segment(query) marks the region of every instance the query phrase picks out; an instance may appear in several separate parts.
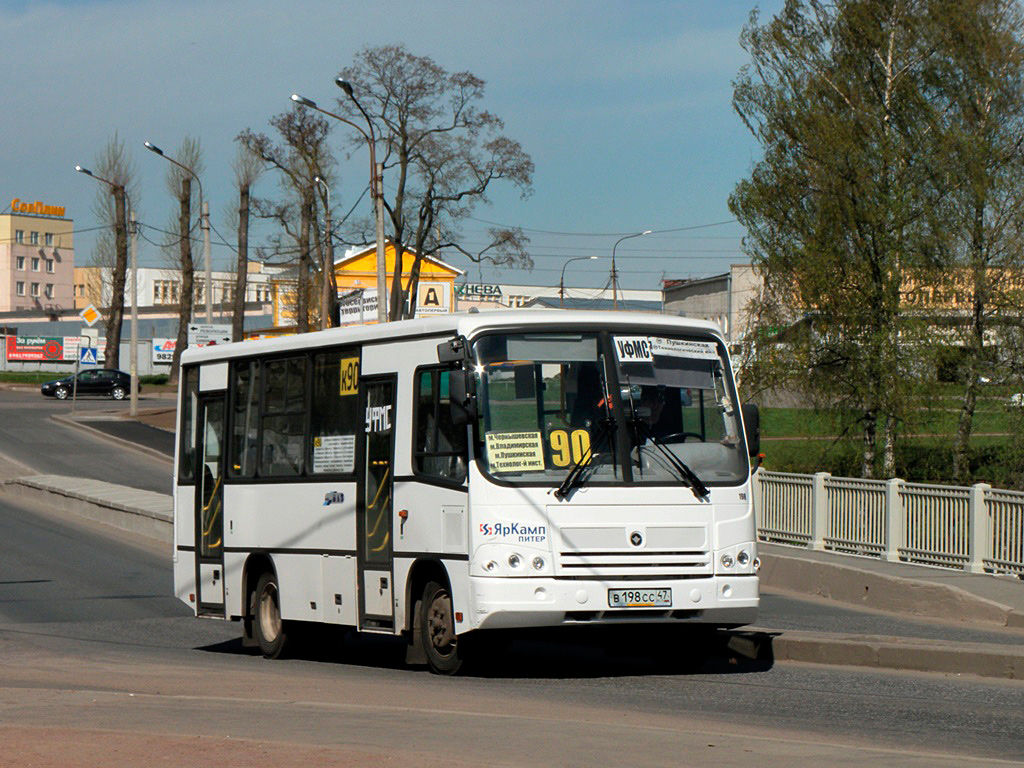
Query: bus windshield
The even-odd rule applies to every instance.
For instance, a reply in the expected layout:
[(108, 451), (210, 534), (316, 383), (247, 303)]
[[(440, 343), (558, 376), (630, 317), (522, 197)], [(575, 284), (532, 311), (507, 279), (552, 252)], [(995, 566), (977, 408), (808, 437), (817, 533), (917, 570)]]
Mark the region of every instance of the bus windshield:
[(478, 425), (483, 469), (498, 481), (514, 483), (558, 483), (579, 464), (585, 464), (583, 481), (588, 484), (614, 483), (694, 485), (687, 469), (709, 486), (744, 482), (749, 471), (734, 389), (720, 347), (713, 341), (664, 336), (586, 333), (545, 332), (486, 335), (474, 343), (480, 421)]

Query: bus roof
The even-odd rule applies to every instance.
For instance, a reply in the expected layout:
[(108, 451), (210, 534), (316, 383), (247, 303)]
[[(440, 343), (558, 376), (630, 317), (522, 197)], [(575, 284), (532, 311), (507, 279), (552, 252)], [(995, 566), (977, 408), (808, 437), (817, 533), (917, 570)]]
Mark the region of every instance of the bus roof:
[(642, 327), (708, 333), (722, 339), (721, 329), (714, 323), (671, 315), (636, 312), (551, 309), (519, 309), (503, 311), (456, 313), (390, 323), (341, 327), (298, 335), (289, 335), (221, 345), (188, 348), (181, 354), (183, 364), (262, 354), (339, 345), (428, 336), (463, 335), (469, 338), (481, 331), (505, 329), (516, 330), (556, 325), (570, 325), (582, 328), (605, 329)]

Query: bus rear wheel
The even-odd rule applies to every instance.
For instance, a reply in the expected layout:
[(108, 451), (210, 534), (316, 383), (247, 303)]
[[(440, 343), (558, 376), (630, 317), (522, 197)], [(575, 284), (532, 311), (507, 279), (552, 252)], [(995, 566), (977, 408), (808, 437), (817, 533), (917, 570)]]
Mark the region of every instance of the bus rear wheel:
[(280, 599), (277, 578), (273, 573), (267, 572), (259, 578), (253, 598), (252, 606), (254, 635), (261, 652), (265, 658), (272, 659), (279, 658), (283, 653), (287, 643), (287, 636), (280, 612)]
[(419, 629), (421, 633), (421, 641), (431, 672), (442, 675), (452, 675), (457, 673), (462, 666), (463, 660), (455, 630), (451, 596), (448, 588), (436, 582), (431, 581), (426, 584), (420, 606)]

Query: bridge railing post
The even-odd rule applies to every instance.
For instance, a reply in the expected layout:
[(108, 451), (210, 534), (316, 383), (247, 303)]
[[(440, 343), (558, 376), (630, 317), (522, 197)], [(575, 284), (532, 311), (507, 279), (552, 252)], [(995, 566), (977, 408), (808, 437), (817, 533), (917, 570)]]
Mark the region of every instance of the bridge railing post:
[(886, 487), (885, 510), (885, 560), (892, 562), (900, 562), (899, 550), (903, 543), (904, 521), (905, 517), (901, 492), (904, 481), (898, 478), (892, 478), (887, 481)]
[(981, 573), (985, 571), (984, 560), (989, 554), (991, 541), (988, 510), (985, 499), (985, 492), (991, 489), (990, 485), (983, 483), (971, 485), (968, 504), (968, 557), (965, 566), (966, 570), (972, 573)]
[(811, 548), (820, 551), (825, 550), (825, 536), (827, 531), (828, 509), (828, 498), (825, 484), (826, 478), (831, 477), (829, 472), (819, 472), (814, 474), (812, 484), (811, 513)]

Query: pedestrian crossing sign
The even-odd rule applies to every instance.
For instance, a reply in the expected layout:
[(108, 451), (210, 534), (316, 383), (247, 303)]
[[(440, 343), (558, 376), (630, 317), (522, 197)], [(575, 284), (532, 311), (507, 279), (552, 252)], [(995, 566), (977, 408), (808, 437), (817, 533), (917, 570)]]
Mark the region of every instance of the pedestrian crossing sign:
[(80, 347), (80, 364), (90, 364), (94, 365), (97, 364), (97, 352), (95, 348), (89, 347)]

